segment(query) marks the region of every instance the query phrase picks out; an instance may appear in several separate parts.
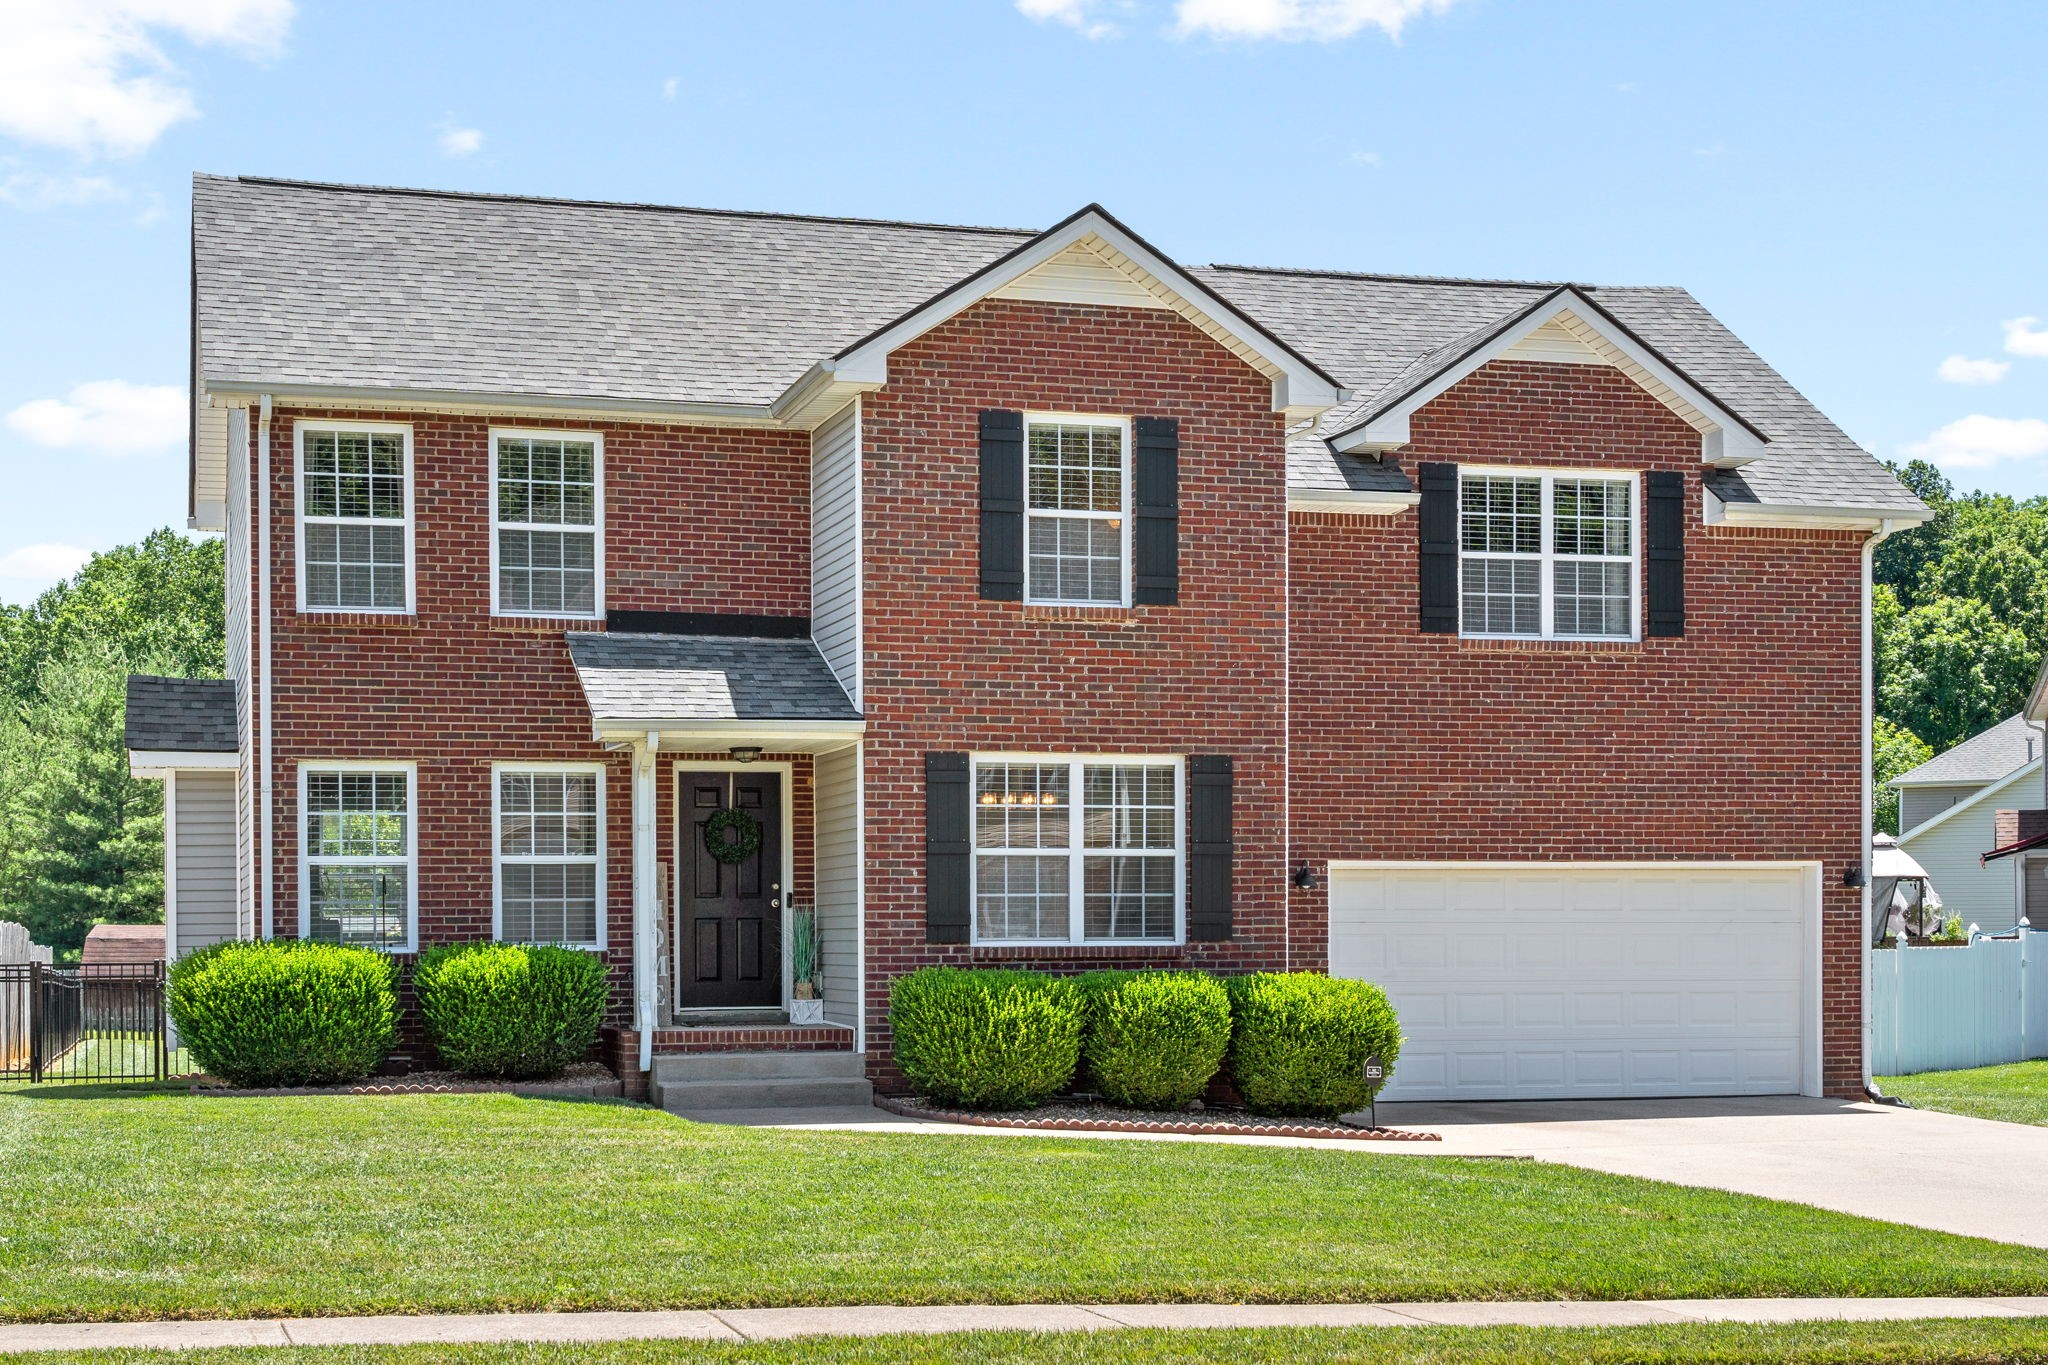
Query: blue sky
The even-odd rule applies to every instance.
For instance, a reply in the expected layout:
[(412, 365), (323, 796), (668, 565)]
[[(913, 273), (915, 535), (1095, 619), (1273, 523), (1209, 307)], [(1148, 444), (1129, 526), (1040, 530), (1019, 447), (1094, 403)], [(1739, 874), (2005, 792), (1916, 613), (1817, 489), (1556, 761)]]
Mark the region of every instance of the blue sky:
[(25, 601), (83, 557), (183, 518), (189, 174), (209, 172), (1035, 227), (1097, 199), (1179, 260), (1686, 286), (1879, 456), (1933, 453), (1960, 486), (2048, 494), (2048, 82), (2048, 7), (2037, 3), (1536, 3), (1524, 0), (874, 0), (869, 3), (328, 3), (318, 0), (7, 0), (0, 17), (0, 487), (0, 600)]

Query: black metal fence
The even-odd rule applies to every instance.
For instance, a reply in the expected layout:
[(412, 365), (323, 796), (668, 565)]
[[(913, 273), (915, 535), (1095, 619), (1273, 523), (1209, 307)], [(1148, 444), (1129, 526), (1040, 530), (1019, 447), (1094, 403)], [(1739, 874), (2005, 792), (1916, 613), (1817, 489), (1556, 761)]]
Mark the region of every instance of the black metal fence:
[(0, 964), (0, 1078), (40, 1081), (161, 1080), (182, 1070), (181, 1059), (172, 1048), (165, 1008), (165, 965), (157, 962), (57, 968), (37, 962)]

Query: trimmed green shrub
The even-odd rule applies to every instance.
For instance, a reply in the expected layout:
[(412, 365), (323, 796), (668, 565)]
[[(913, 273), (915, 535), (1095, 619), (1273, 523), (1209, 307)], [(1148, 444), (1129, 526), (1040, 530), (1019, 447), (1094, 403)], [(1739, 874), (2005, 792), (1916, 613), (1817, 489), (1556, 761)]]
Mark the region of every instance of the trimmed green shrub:
[(917, 1092), (943, 1104), (982, 1109), (1015, 1109), (1038, 1105), (1070, 1083), (1078, 1063), (1082, 1026), (1079, 993), (1071, 981), (1036, 972), (931, 967), (897, 978), (890, 993), (890, 1022), (896, 1062)]
[(413, 976), (417, 1000), (430, 1037), (446, 1065), (465, 1074), (506, 1079), (534, 1079), (551, 1076), (586, 1055), (597, 1039), (609, 992), (606, 967), (594, 953), (570, 948), (486, 942), (430, 949), (421, 954)]
[(1402, 1041), (1397, 1018), (1383, 991), (1373, 984), (1310, 973), (1262, 973), (1230, 979), (1226, 984), (1233, 1015), (1228, 1067), (1232, 1081), (1250, 1109), (1269, 1115), (1332, 1117), (1363, 1108), (1373, 1092), (1362, 1076), (1364, 1059), (1377, 1054), (1391, 1073)]
[(1076, 980), (1084, 1002), (1084, 1056), (1090, 1075), (1104, 1096), (1118, 1105), (1147, 1110), (1177, 1110), (1201, 1096), (1223, 1061), (1231, 1031), (1230, 1000), (1221, 982), (1205, 973), (1158, 971), (1101, 971), (1084, 974)]
[(204, 1071), (241, 1088), (335, 1084), (360, 1078), (376, 1071), (395, 1043), (396, 1000), (393, 965), (388, 956), (372, 950), (290, 940), (221, 943), (179, 958), (168, 971), (167, 1009), (184, 1046)]

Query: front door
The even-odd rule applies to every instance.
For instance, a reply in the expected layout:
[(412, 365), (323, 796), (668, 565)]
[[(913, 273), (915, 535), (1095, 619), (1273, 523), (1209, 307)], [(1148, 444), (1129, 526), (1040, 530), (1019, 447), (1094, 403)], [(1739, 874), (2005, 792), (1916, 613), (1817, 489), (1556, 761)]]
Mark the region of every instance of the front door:
[[(781, 929), (784, 898), (780, 774), (775, 772), (684, 772), (679, 775), (681, 854), (679, 865), (676, 1001), (681, 1009), (775, 1007), (782, 1005)], [(730, 817), (708, 832), (713, 817), (730, 806), (759, 826), (758, 848), (737, 861), (727, 861), (711, 852), (710, 838), (731, 846), (737, 834)]]

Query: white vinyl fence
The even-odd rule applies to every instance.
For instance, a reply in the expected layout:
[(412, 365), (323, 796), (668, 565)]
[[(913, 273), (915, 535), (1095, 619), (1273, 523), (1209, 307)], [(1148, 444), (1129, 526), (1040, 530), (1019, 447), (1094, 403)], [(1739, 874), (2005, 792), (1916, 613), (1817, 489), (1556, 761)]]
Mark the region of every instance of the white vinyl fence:
[(1897, 1075), (1985, 1066), (2048, 1057), (2048, 933), (2023, 927), (2009, 935), (1977, 939), (1966, 947), (1906, 947), (1870, 950), (1870, 1067), (1874, 1075)]

